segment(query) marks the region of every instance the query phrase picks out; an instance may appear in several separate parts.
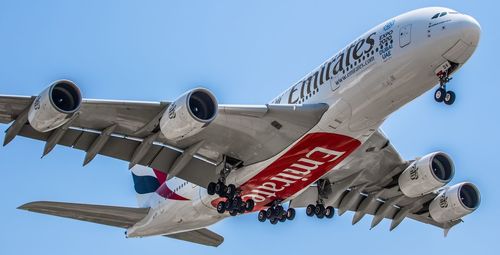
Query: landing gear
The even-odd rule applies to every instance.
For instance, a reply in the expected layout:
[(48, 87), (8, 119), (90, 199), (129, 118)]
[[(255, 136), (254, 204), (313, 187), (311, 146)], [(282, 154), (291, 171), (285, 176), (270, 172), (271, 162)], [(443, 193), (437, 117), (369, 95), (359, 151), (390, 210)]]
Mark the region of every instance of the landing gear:
[(289, 208), (287, 211), (286, 216), (288, 221), (289, 220), (293, 220), (295, 217), (296, 213), (294, 208)]
[(216, 183), (212, 182), (210, 182), (207, 188), (207, 192), (209, 195), (213, 195), (217, 192), (215, 190), (216, 188)]
[(237, 191), (236, 186), (233, 184), (229, 184), (227, 187), (226, 192), (226, 196), (229, 197), (234, 197)]
[(325, 217), (329, 219), (333, 218), (335, 210), (332, 206), (328, 206), (326, 207), (322, 204), (319, 203), (315, 205), (313, 204), (308, 205), (306, 209), (306, 215), (310, 217), (316, 216), (316, 217), (320, 219), (325, 218)]
[(325, 217), (329, 219), (333, 218), (335, 211), (333, 207), (332, 206), (328, 206), (327, 208), (326, 206), (325, 213)]
[(218, 213), (222, 214), (228, 211), (231, 216), (235, 216), (239, 214), (244, 214), (242, 213), (253, 211), (255, 203), (252, 199), (251, 199), (244, 201), (243, 201), (241, 197), (242, 196), (236, 195), (235, 196), (231, 198), (227, 197), (225, 201), (221, 201), (217, 204), (217, 208), (216, 208)]
[(222, 201), (220, 201), (217, 205), (217, 212), (221, 214), (225, 212), (226, 210), (226, 202)]
[(323, 213), (325, 213), (325, 209), (324, 205), (320, 204), (319, 204), (315, 206), (315, 215), (319, 218), (323, 218), (325, 214)]
[(446, 85), (452, 78), (448, 76), (448, 71), (444, 72), (443, 72), (438, 75), (440, 84), (440, 87), (436, 90), (434, 94), (434, 98), (436, 102), (443, 102), (448, 105), (452, 105), (454, 102), (456, 97), (454, 92), (452, 91), (447, 91), (446, 89)]
[(222, 214), (227, 211), (231, 216), (235, 216), (242, 213), (253, 211), (255, 204), (255, 202), (251, 199), (243, 201), (240, 194), (242, 191), (233, 184), (226, 185), (226, 178), (231, 171), (239, 167), (242, 163), (242, 161), (226, 156), (223, 157), (222, 168), (219, 174), (219, 180), (216, 182), (210, 182), (207, 187), (207, 193), (210, 195), (217, 195), (221, 198), (226, 199), (217, 204), (217, 211)]
[(255, 202), (251, 199), (250, 199), (246, 201), (246, 210), (249, 211), (253, 211), (255, 204)]
[(310, 204), (310, 205), (307, 206), (306, 211), (306, 215), (310, 217), (314, 216), (315, 214), (315, 209), (316, 211), (315, 207), (316, 209), (315, 205)]
[(311, 217), (315, 216), (320, 219), (325, 218), (332, 218), (334, 215), (334, 208), (331, 206), (325, 206), (324, 199), (328, 197), (328, 195), (332, 193), (331, 184), (328, 179), (320, 179), (317, 183), (318, 192), (318, 196), (316, 204), (309, 204), (306, 208), (306, 215)]
[(444, 98), (444, 103), (448, 105), (452, 105), (454, 102), (456, 97), (454, 92), (452, 91), (447, 91)]
[(267, 218), (266, 213), (266, 211), (265, 210), (261, 210), (260, 212), (259, 210), (258, 216), (258, 220), (261, 222), (265, 222)]
[(434, 98), (436, 102), (442, 102), (444, 101), (445, 93), (446, 95), (446, 90), (442, 88), (440, 88), (436, 90), (434, 94)]
[(258, 219), (260, 222), (264, 222), (268, 219), (272, 225), (276, 224), (279, 222), (285, 222), (288, 220), (293, 220), (295, 217), (296, 213), (294, 208), (288, 208), (286, 211), (284, 208), (281, 204), (281, 202), (277, 200), (273, 202), (271, 206), (266, 210), (261, 210), (258, 215)]

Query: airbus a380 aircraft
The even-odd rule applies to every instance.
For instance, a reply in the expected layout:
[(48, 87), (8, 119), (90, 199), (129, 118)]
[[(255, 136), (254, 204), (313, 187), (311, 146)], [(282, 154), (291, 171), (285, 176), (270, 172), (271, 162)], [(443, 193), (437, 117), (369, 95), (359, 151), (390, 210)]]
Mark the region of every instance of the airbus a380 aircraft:
[(434, 7), (415, 10), (388, 20), (368, 31), (266, 105), (220, 105), (209, 90), (202, 88), (190, 90), (172, 102), (147, 102), (82, 99), (79, 88), (69, 80), (57, 80), (38, 96), (0, 96), (0, 123), (12, 123), (6, 132), (4, 146), (17, 135), (45, 141), (44, 156), (58, 144), (85, 151), (84, 166), (98, 154), (129, 161), (140, 208), (48, 202), (34, 202), (22, 205), (21, 209), (126, 228), (127, 238), (161, 235), (217, 247), (223, 241), (222, 237), (205, 228), (227, 217), (250, 212), (258, 212), (258, 220), (275, 224), (295, 218), (295, 208), (306, 208), (307, 215), (331, 219), (336, 208), (339, 215), (349, 210), (354, 212), (353, 225), (367, 214), (373, 215), (372, 229), (384, 218), (392, 220), (391, 230), (398, 226), (406, 217), (448, 230), (480, 206), (480, 195), (476, 186), (468, 182), (447, 186), (454, 174), (454, 164), (445, 152), (435, 152), (413, 160), (403, 160), (379, 128), (390, 114), (438, 84), (435, 101), (453, 104), (456, 95), (446, 88), (451, 76), (471, 57), (479, 42), (480, 26), (474, 18), (447, 8)]

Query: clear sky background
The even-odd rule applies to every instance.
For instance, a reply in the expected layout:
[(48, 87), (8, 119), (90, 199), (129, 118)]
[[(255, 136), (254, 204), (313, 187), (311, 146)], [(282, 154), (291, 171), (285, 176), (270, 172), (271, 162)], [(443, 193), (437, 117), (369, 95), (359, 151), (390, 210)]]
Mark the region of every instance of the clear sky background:
[[(445, 6), (472, 15), (482, 24), (481, 42), (475, 54), (449, 85), (457, 94), (457, 102), (451, 107), (435, 103), (430, 91), (393, 114), (383, 126), (391, 141), (407, 160), (439, 149), (448, 152), (455, 160), (456, 174), (452, 183), (468, 180), (478, 184), (482, 194), (482, 206), (443, 238), (442, 230), (406, 219), (396, 230), (389, 232), (389, 222), (385, 221), (372, 230), (368, 230), (372, 218), (367, 216), (355, 226), (351, 226), (352, 212), (328, 221), (307, 217), (301, 209), (295, 221), (274, 226), (258, 222), (255, 214), (227, 219), (210, 228), (225, 236), (225, 243), (218, 248), (205, 247), (161, 237), (125, 239), (122, 229), (21, 211), (15, 207), (30, 201), (43, 200), (134, 206), (136, 201), (131, 177), (125, 162), (98, 156), (89, 166), (82, 168), (84, 152), (58, 147), (41, 161), (42, 143), (18, 137), (5, 148), (0, 148), (0, 213), (1, 219), (0, 254), (278, 254), (283, 252), (309, 254), (469, 254), (480, 251), (484, 254), (498, 254), (500, 246), (499, 228), (500, 197), (498, 158), (500, 139), (498, 69), (499, 30), (497, 1), (237, 1), (135, 1), (111, 0), (106, 1), (0, 0), (0, 94), (36, 95), (52, 81), (61, 78), (73, 79), (88, 98), (143, 100), (172, 100), (190, 88), (201, 85), (210, 88), (222, 103), (257, 104), (266, 103), (365, 31), (389, 18), (413, 9), (430, 6)], [(7, 129), (8, 125), (0, 125), (0, 133)]]

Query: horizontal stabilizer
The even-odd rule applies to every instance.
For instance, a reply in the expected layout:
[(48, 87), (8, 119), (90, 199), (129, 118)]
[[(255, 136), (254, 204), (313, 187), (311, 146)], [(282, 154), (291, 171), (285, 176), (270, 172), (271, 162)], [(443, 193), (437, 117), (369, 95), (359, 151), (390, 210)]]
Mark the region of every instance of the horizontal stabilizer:
[(216, 233), (204, 228), (201, 229), (184, 232), (168, 235), (164, 236), (172, 238), (200, 244), (204, 245), (217, 247), (218, 246), (223, 243), (224, 239), (224, 238)]

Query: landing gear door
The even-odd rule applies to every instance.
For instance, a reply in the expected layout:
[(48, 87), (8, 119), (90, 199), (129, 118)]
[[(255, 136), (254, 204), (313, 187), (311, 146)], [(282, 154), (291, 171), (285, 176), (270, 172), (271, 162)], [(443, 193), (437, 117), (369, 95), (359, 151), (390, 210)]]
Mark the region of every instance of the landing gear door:
[(411, 27), (412, 27), (411, 23), (400, 28), (400, 34), (399, 32), (400, 38), (399, 37), (400, 47), (402, 48), (410, 44), (411, 42)]

